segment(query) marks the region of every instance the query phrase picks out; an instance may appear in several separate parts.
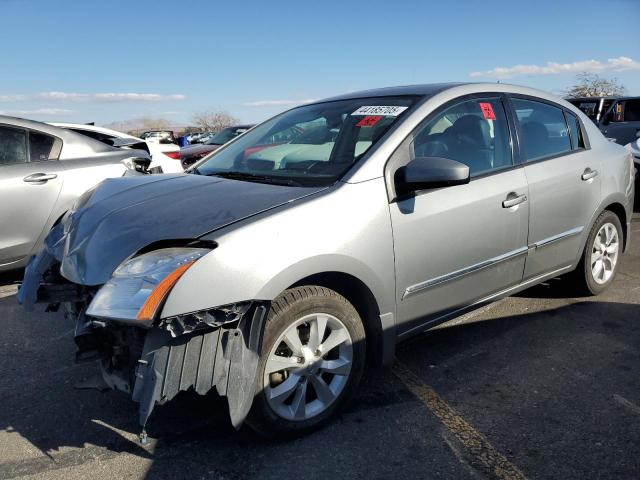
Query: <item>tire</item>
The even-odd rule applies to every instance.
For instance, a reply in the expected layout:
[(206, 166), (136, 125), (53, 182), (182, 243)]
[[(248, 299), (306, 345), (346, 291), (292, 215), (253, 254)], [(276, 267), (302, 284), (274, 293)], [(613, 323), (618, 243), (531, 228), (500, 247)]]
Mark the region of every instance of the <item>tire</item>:
[[(589, 295), (598, 295), (608, 288), (613, 281), (617, 272), (623, 248), (623, 233), (620, 221), (617, 215), (610, 211), (604, 211), (596, 220), (589, 234), (582, 257), (575, 271), (575, 278), (577, 282), (578, 293)], [(593, 268), (598, 268), (594, 259), (599, 258), (597, 254), (598, 247), (596, 244), (596, 238), (600, 235), (600, 244), (602, 244), (603, 235), (602, 231), (605, 226), (613, 227), (616, 233), (611, 235), (616, 238), (606, 250), (613, 251), (610, 247), (615, 243), (617, 247), (615, 258), (612, 261), (612, 254), (608, 253), (605, 258), (609, 258), (602, 265), (612, 267), (608, 273), (603, 270), (608, 270), (603, 267), (602, 276), (597, 276)]]
[[(289, 438), (306, 434), (323, 426), (346, 404), (356, 391), (365, 366), (366, 349), (363, 323), (354, 307), (343, 297), (334, 291), (320, 286), (303, 286), (286, 290), (273, 301), (266, 321), (257, 376), (256, 393), (252, 407), (246, 420), (247, 424), (261, 435), (271, 438)], [(295, 337), (301, 342), (296, 347)], [(320, 382), (329, 387), (328, 391)], [(315, 348), (319, 341), (320, 347)]]

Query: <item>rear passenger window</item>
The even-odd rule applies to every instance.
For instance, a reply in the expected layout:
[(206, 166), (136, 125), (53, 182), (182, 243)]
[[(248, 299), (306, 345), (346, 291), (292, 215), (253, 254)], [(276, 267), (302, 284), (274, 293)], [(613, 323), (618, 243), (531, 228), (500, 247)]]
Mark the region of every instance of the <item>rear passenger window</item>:
[(569, 129), (572, 150), (584, 149), (585, 147), (584, 141), (583, 137), (582, 132), (578, 118), (574, 114), (567, 112), (565, 112), (567, 122)]
[(0, 165), (6, 165), (26, 163), (27, 161), (27, 135), (25, 130), (0, 126)]
[(413, 157), (442, 157), (451, 159), (468, 165), (472, 176), (506, 168), (513, 165), (509, 130), (503, 105), (499, 98), (485, 98), (464, 101), (447, 108), (432, 119), (416, 134), (412, 143)]
[(40, 133), (31, 131), (29, 134), (29, 141), (30, 161), (33, 162), (45, 161), (49, 159), (54, 143), (54, 138)]
[(624, 107), (624, 121), (640, 121), (640, 99), (636, 99), (632, 100), (626, 100)]
[(571, 143), (562, 109), (545, 103), (514, 98), (512, 102), (520, 127), (524, 157), (526, 161), (532, 161), (551, 156), (562, 154), (571, 151)]

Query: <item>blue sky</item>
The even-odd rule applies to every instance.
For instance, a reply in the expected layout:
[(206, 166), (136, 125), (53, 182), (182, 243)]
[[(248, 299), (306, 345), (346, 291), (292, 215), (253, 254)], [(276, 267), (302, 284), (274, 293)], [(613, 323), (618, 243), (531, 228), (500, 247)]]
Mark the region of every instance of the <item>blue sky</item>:
[[(373, 0), (273, 1), (195, 1), (131, 0), (127, 1), (29, 0), (0, 0), (0, 44), (4, 46), (0, 70), (0, 112), (47, 120), (107, 123), (144, 116), (160, 116), (185, 125), (196, 110), (222, 109), (247, 122), (260, 121), (299, 102), (367, 88), (405, 84), (450, 81), (504, 81), (559, 92), (573, 83), (575, 72), (582, 67), (574, 63), (595, 60), (585, 66), (606, 77), (615, 76), (625, 84), (630, 94), (640, 95), (640, 0), (558, 0), (518, 1), (514, 0), (384, 1)], [(529, 66), (497, 74), (492, 69), (519, 65)], [(549, 61), (567, 65), (546, 67)]]

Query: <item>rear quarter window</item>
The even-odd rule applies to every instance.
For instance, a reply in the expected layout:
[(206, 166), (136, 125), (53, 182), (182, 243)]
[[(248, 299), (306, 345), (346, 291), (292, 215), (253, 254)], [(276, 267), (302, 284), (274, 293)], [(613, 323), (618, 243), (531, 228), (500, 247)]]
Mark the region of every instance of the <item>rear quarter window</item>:
[(31, 131), (29, 134), (29, 154), (31, 162), (35, 162), (46, 161), (52, 158), (52, 153), (55, 141), (55, 138), (38, 132)]
[(577, 117), (573, 114), (565, 111), (565, 114), (569, 131), (572, 149), (573, 150), (585, 149), (585, 144), (582, 129), (579, 121)]

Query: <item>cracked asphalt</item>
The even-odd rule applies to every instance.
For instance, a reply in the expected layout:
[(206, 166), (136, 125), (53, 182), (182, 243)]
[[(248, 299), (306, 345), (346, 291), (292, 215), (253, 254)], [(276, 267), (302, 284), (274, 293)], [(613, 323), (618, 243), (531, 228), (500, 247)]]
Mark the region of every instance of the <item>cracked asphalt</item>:
[(349, 409), (328, 427), (308, 437), (285, 443), (271, 443), (258, 437), (245, 427), (237, 432), (230, 426), (225, 401), (212, 395), (203, 397), (187, 393), (155, 411), (148, 429), (151, 440), (148, 446), (139, 445), (135, 405), (122, 393), (76, 388), (90, 383), (97, 370), (93, 364), (74, 365), (73, 327), (58, 314), (24, 313), (15, 300), (12, 274), (0, 276), (0, 366), (0, 479), (21, 478), (31, 479), (184, 478), (200, 479), (299, 478), (417, 478), (640, 479), (640, 214), (636, 214), (632, 226), (632, 246), (623, 259), (614, 285), (600, 297), (570, 298), (565, 280), (555, 280), (489, 306), (398, 346), (395, 367), (367, 373), (361, 392)]

